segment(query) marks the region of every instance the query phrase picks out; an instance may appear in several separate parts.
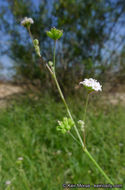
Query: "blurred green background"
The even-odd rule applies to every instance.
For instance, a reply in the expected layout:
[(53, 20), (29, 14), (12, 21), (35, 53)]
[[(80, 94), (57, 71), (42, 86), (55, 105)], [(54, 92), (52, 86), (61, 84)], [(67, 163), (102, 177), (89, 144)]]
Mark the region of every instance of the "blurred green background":
[[(31, 40), (27, 31), (19, 24), (25, 16), (33, 18), (34, 23), (31, 27), (31, 31), (34, 37), (39, 39), (42, 57), (46, 61), (52, 60), (53, 42), (46, 36), (46, 31), (54, 26), (63, 30), (64, 34), (60, 41), (58, 41), (56, 52), (56, 66), (57, 76), (62, 90), (76, 122), (83, 118), (86, 93), (84, 89), (79, 86), (79, 82), (90, 77), (98, 79), (103, 86), (103, 91), (98, 94), (93, 94), (90, 98), (87, 114), (86, 127), (86, 143), (89, 151), (115, 184), (125, 184), (125, 147), (124, 143), (125, 135), (125, 65), (124, 61), (125, 57), (125, 0), (86, 0), (57, 0), (6, 0), (4, 1), (0, 0), (0, 107), (0, 189), (23, 190), (59, 190), (63, 189), (62, 184), (67, 183), (75, 184), (79, 183), (84, 184), (107, 184), (107, 182), (83, 152), (81, 148), (76, 144), (68, 134), (63, 135), (56, 131), (57, 121), (68, 115), (61, 101), (54, 83), (44, 64), (39, 59), (35, 53)], [(19, 157), (23, 157), (21, 163), (17, 162)], [(9, 187), (6, 183), (9, 180), (11, 183)]]
[[(6, 189), (5, 181), (9, 180), (12, 182), (11, 189), (26, 190), (30, 189), (47, 190), (63, 189), (61, 184), (65, 183), (78, 184), (76, 183), (88, 184), (107, 184), (107, 182), (97, 169), (85, 154), (80, 147), (68, 134), (64, 135), (60, 134), (56, 129), (57, 124), (57, 120), (62, 120), (62, 117), (67, 116), (65, 109), (62, 103), (46, 95), (46, 98), (37, 97), (21, 97), (17, 104), (14, 99), (10, 107), (1, 111), (0, 116), (0, 167), (1, 165), (0, 185), (1, 189)], [(110, 105), (106, 102), (100, 105), (100, 100), (93, 101), (91, 98), (89, 105), (87, 116), (86, 129), (86, 142), (88, 149), (100, 165), (115, 184), (125, 184), (125, 149), (124, 142), (125, 136), (124, 127), (125, 121), (124, 112), (125, 108), (121, 105)], [(77, 121), (83, 117), (83, 100), (78, 98), (72, 99), (71, 98), (67, 100), (71, 108), (75, 121)], [(23, 157), (22, 166), (23, 170), (20, 169), (20, 165), (16, 164), (18, 157)], [(71, 131), (75, 134), (74, 130)]]

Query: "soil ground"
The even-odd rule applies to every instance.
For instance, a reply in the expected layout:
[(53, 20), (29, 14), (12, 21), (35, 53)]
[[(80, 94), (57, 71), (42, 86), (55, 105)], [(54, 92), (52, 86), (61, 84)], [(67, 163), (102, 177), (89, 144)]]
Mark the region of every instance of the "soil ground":
[[(26, 89), (20, 86), (16, 85), (15, 85), (4, 83), (2, 84), (0, 84), (0, 107), (2, 107), (6, 105), (7, 103), (8, 97), (10, 100), (10, 97), (14, 96), (12, 95), (17, 95), (23, 93), (25, 90)], [(119, 90), (117, 91), (116, 89), (116, 92), (108, 92), (103, 94), (102, 97), (103, 100), (111, 103), (114, 104), (120, 103), (125, 104), (125, 91), (122, 92), (121, 89), (119, 92)]]

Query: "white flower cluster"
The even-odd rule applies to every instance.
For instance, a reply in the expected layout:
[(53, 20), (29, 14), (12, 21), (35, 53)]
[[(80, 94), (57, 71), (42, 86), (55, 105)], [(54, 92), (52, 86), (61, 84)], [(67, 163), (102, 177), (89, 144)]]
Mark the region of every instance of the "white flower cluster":
[(82, 132), (84, 132), (85, 126), (85, 125), (84, 121), (80, 120), (79, 119), (78, 123)]
[(6, 185), (10, 185), (11, 183), (10, 179), (9, 181), (8, 179), (5, 183)]
[(34, 23), (33, 19), (31, 18), (26, 17), (21, 21), (21, 25), (26, 26)]
[(88, 79), (86, 79), (83, 81), (79, 83), (82, 84), (87, 88), (90, 90), (97, 91), (102, 91), (102, 85), (100, 85), (100, 84), (97, 80), (90, 78)]
[(19, 157), (18, 160), (21, 161), (23, 160), (23, 157)]

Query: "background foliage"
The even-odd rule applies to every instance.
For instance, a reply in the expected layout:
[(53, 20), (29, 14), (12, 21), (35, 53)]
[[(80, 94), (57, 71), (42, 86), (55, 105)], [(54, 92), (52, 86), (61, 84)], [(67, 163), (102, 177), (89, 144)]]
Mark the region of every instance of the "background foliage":
[[(31, 30), (35, 38), (40, 40), (41, 51), (43, 58), (47, 61), (52, 59), (52, 42), (46, 35), (46, 30), (49, 30), (53, 26), (64, 30), (64, 36), (58, 44), (57, 51), (58, 55), (57, 60), (57, 69), (60, 82), (65, 89), (68, 87), (72, 88), (72, 81), (77, 82), (86, 77), (99, 77), (104, 80), (112, 79), (115, 72), (115, 78), (118, 74), (119, 81), (123, 81), (125, 76), (124, 59), (125, 34), (123, 30), (125, 23), (125, 0), (95, 0), (81, 1), (83, 0), (74, 1), (76, 0), (61, 1), (63, 0), (55, 1), (48, 1), (46, 0), (37, 2), (32, 0), (12, 0), (8, 0), (2, 7), (0, 14), (1, 28), (4, 34), (8, 35), (9, 41), (9, 46), (2, 48), (1, 53), (6, 53), (15, 61), (14, 68), (16, 72), (15, 79), (19, 82), (24, 82), (29, 81), (40, 86), (48, 87), (50, 83), (48, 85), (48, 79), (50, 79), (43, 65), (35, 54), (32, 44), (26, 29), (21, 26), (20, 22), (25, 16), (32, 17), (35, 22), (33, 26), (32, 24)], [(122, 72), (121, 75), (118, 73)]]
[[(1, 131), (0, 136), (0, 163), (1, 167), (0, 184), (1, 190), (6, 188), (5, 182), (10, 179), (11, 183), (11, 189), (16, 190), (18, 187), (18, 190), (62, 190), (62, 183), (68, 183), (75, 184), (79, 183), (86, 184), (107, 184), (107, 182), (83, 152), (80, 146), (67, 134), (63, 135), (56, 130), (57, 120), (62, 120), (63, 117), (67, 115), (63, 104), (49, 96), (39, 98), (35, 96), (33, 97), (18, 97), (11, 105), (8, 109), (1, 110), (0, 115), (0, 127)], [(124, 127), (125, 120), (124, 113), (124, 107), (117, 105), (110, 105), (105, 102), (101, 102), (96, 100), (92, 104), (91, 100), (90, 103), (87, 115), (86, 126), (86, 139), (87, 147), (96, 160), (115, 184), (125, 184), (125, 178), (124, 180), (125, 173), (124, 167), (125, 165), (125, 151), (124, 140), (125, 136)], [(72, 99), (71, 98), (67, 100), (73, 114), (75, 120), (77, 121), (83, 117), (83, 101), (78, 98)], [(18, 157), (23, 157), (21, 170), (17, 162)], [(74, 132), (73, 128), (71, 132)]]

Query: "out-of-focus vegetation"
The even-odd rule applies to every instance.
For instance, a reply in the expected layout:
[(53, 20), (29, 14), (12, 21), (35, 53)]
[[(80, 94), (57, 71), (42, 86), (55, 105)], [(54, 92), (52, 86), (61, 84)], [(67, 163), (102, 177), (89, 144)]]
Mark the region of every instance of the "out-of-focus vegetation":
[(26, 16), (33, 18), (35, 23), (32, 25), (31, 30), (35, 38), (40, 39), (41, 53), (44, 59), (47, 61), (52, 59), (52, 42), (46, 35), (46, 30), (47, 30), (54, 26), (64, 30), (64, 36), (58, 44), (57, 53), (57, 70), (61, 86), (65, 89), (71, 90), (75, 83), (86, 77), (94, 77), (99, 78), (105, 81), (117, 79), (122, 83), (125, 78), (124, 58), (125, 36), (124, 28), (125, 22), (125, 0), (107, 0), (109, 1), (101, 0), (89, 0), (85, 1), (81, 0), (75, 1), (76, 0), (62, 1), (63, 0), (55, 1), (51, 1), (43, 0), (45, 1), (26, 0), (22, 1), (18, 0), (6, 0), (1, 7), (0, 15), (1, 29), (8, 39), (9, 45), (2, 43), (1, 53), (8, 54), (15, 62), (14, 68), (16, 72), (15, 79), (19, 82), (24, 82), (29, 81), (38, 86), (50, 87), (50, 78), (46, 71), (45, 66), (40, 61), (36, 55), (28, 33), (20, 24), (21, 20)]
[[(67, 114), (63, 104), (46, 95), (46, 98), (19, 98), (15, 101), (12, 104), (9, 108), (1, 110), (0, 115), (0, 188), (5, 190), (5, 182), (10, 179), (11, 183), (11, 189), (16, 190), (26, 190), (30, 189), (35, 190), (62, 190), (62, 183), (71, 183), (75, 184), (79, 183), (86, 184), (105, 184), (107, 183), (104, 178), (95, 167), (77, 144), (73, 140), (68, 134), (63, 135), (56, 131), (57, 121), (62, 119)], [(92, 154), (96, 160), (114, 182), (116, 184), (125, 184), (125, 169), (124, 171), (125, 163), (125, 146), (124, 141), (125, 137), (124, 126), (125, 121), (124, 112), (125, 107), (118, 105), (112, 106), (106, 103), (100, 103), (100, 99), (93, 102), (95, 103), (90, 102), (87, 116), (86, 135), (87, 133), (86, 141), (88, 149)], [(78, 98), (73, 99), (69, 99), (68, 103), (71, 107), (72, 112), (76, 121), (83, 118), (83, 101)], [(18, 157), (23, 157), (22, 166), (20, 166), (17, 162)]]

